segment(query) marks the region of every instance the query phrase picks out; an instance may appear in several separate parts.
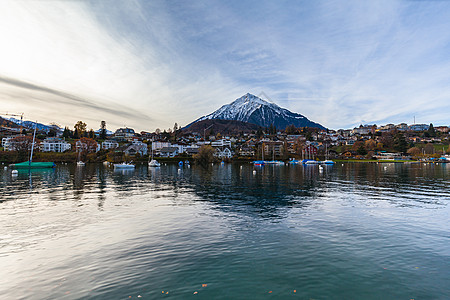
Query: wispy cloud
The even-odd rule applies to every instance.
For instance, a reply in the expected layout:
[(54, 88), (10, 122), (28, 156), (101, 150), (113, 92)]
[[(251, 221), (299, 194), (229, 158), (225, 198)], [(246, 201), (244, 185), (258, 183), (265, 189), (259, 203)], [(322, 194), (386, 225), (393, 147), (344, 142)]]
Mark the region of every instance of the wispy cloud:
[[(1, 94), (5, 95), (1, 104), (9, 109), (26, 109), (26, 97), (40, 101), (39, 113), (44, 119), (61, 123), (89, 116), (93, 122), (108, 118), (106, 122), (119, 126), (125, 124), (144, 130), (171, 127), (174, 122), (185, 124), (249, 92), (257, 94), (263, 91), (279, 104), (332, 128), (347, 127), (364, 123), (407, 122), (416, 114), (422, 122), (449, 123), (444, 111), (449, 111), (450, 37), (449, 2), (359, 1), (282, 1), (234, 2), (210, 1), (206, 2), (128, 1), (121, 2), (87, 1), (6, 1), (0, 3), (0, 58)], [(60, 112), (70, 109), (72, 116), (54, 113), (56, 106)], [(21, 106), (14, 107), (13, 98), (21, 99)]]

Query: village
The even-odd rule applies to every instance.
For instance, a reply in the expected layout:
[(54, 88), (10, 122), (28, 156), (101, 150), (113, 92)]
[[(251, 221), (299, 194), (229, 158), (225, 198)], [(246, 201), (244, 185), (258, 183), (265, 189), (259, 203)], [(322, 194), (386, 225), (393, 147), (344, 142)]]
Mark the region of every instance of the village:
[[(142, 131), (138, 133), (132, 128), (120, 128), (112, 132), (106, 130), (106, 123), (102, 121), (100, 130), (86, 130), (86, 124), (79, 120), (71, 131), (67, 126), (63, 131), (56, 126), (37, 130), (35, 145), (35, 160), (48, 159), (57, 162), (74, 162), (81, 159), (87, 162), (147, 161), (151, 155), (165, 161), (195, 158), (201, 148), (210, 147), (216, 161), (252, 161), (258, 159), (274, 159), (286, 161), (297, 159), (321, 159), (326, 158), (342, 160), (444, 160), (449, 159), (449, 127), (443, 126), (435, 127), (431, 124), (389, 124), (381, 126), (373, 125), (361, 125), (352, 129), (328, 130), (320, 130), (316, 128), (297, 128), (289, 125), (285, 130), (277, 130), (273, 127), (235, 134), (215, 133), (213, 125), (198, 132), (185, 131), (175, 124), (174, 128), (162, 131), (158, 129), (153, 132)], [(0, 132), (2, 142), (0, 152), (0, 161), (6, 163), (22, 161), (26, 158), (31, 147), (33, 131), (31, 128), (17, 127), (10, 127), (3, 125)]]

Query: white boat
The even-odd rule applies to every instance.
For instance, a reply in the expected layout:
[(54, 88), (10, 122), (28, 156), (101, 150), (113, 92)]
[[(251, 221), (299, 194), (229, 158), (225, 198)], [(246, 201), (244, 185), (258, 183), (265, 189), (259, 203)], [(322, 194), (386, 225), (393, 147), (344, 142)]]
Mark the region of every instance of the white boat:
[(149, 167), (160, 167), (160, 163), (156, 160), (152, 159), (148, 164)]
[(85, 166), (85, 164), (82, 160), (81, 162), (80, 155), (81, 157), (81, 151), (78, 151), (78, 157), (77, 166)]
[(315, 160), (307, 160), (305, 163), (305, 164), (310, 165), (315, 165), (319, 164), (319, 162)]
[(156, 160), (153, 157), (153, 144), (152, 146), (151, 161), (148, 162), (148, 166), (151, 167), (160, 167), (160, 163)]
[(335, 163), (335, 162), (331, 160), (328, 159), (328, 153), (327, 146), (326, 144), (326, 149), (325, 153), (326, 153), (325, 161), (322, 161), (321, 164), (330, 165), (336, 164)]
[(121, 163), (119, 164), (114, 164), (114, 169), (134, 169), (135, 167), (136, 166), (130, 163)]

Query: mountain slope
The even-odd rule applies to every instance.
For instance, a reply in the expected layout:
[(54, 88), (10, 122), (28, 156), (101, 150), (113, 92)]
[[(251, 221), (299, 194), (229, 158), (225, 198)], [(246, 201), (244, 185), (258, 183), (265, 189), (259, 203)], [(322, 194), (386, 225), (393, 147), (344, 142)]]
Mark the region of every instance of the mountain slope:
[(268, 127), (272, 124), (279, 129), (284, 129), (289, 125), (293, 125), (297, 127), (314, 127), (322, 129), (326, 129), (321, 125), (309, 120), (301, 114), (294, 113), (286, 109), (280, 107), (274, 103), (270, 103), (254, 95), (248, 93), (229, 104), (223, 106), (214, 112), (195, 121), (190, 124), (204, 120), (213, 119), (236, 120), (255, 124), (264, 127)]
[(251, 123), (233, 120), (213, 119), (206, 119), (204, 120), (192, 123), (191, 125), (183, 129), (183, 133), (197, 132), (203, 134), (205, 129), (207, 129), (206, 132), (207, 133), (211, 132), (225, 134), (238, 134), (242, 132), (245, 133), (256, 131), (262, 127)]

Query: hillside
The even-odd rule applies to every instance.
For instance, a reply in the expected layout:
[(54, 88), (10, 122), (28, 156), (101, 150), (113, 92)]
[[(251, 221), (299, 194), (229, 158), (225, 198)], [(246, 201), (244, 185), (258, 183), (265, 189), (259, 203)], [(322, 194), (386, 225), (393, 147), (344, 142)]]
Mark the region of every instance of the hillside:
[(204, 133), (204, 129), (208, 128), (207, 133), (211, 130), (215, 133), (228, 134), (237, 134), (241, 132), (248, 133), (259, 130), (260, 126), (251, 123), (233, 120), (211, 119), (207, 119), (205, 120), (199, 121), (191, 124), (187, 127), (183, 128), (183, 133), (190, 133), (195, 132), (203, 134)]

